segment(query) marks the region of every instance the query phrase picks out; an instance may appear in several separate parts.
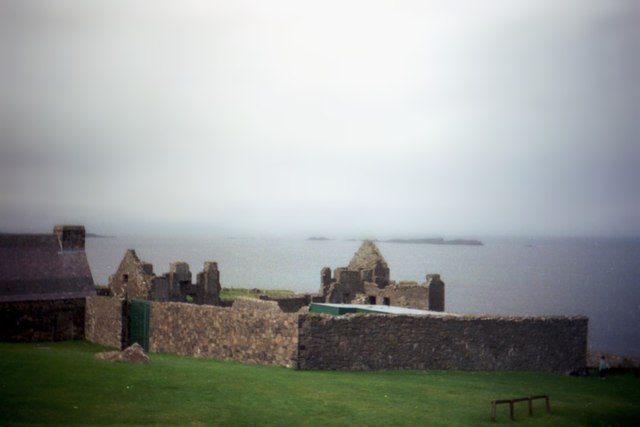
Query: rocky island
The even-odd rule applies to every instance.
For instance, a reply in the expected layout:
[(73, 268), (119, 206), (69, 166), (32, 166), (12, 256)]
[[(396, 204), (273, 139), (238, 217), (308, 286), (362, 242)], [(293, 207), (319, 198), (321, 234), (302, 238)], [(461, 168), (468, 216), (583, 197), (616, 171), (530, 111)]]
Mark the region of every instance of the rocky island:
[(416, 239), (391, 239), (383, 241), (389, 243), (400, 243), (423, 244), (450, 245), (461, 245), (478, 246), (482, 246), (483, 244), (480, 240), (466, 239), (460, 239), (446, 240), (442, 238), (418, 238)]

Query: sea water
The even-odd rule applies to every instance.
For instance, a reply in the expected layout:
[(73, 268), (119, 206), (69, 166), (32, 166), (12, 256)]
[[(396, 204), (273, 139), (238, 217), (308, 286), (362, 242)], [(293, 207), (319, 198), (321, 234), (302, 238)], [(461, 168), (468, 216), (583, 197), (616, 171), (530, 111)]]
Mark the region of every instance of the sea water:
[[(392, 281), (408, 280), (423, 283), (427, 273), (439, 273), (445, 284), (445, 305), (448, 312), (529, 315), (584, 315), (589, 317), (589, 349), (636, 357), (640, 355), (640, 240), (604, 239), (492, 239), (484, 241), (484, 246), (458, 246), (377, 242), (378, 246), (390, 268)], [(307, 240), (155, 237), (87, 238), (87, 253), (95, 282), (106, 285), (109, 276), (115, 272), (127, 248), (135, 250), (141, 259), (153, 264), (155, 273), (159, 275), (168, 271), (170, 262), (187, 261), (194, 275), (201, 270), (205, 261), (218, 261), (222, 286), (271, 289), (287, 289), (297, 292), (318, 292), (320, 285), (320, 270), (326, 266), (333, 268), (346, 266), (362, 242), (341, 240), (311, 241)]]

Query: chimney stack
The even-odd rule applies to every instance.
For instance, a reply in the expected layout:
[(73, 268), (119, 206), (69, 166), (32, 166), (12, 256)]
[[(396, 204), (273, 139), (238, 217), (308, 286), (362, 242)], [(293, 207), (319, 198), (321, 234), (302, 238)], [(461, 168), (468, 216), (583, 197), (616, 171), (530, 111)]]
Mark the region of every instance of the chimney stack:
[(62, 251), (79, 250), (84, 250), (85, 246), (85, 230), (84, 226), (78, 225), (57, 225), (54, 229), (54, 233), (57, 236), (60, 247)]

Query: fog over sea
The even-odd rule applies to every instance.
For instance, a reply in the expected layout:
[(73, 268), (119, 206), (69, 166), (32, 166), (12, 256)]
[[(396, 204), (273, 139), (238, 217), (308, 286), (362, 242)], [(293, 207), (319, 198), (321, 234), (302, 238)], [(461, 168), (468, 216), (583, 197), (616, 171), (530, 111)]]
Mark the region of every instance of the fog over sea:
[[(376, 242), (390, 268), (392, 281), (408, 280), (424, 282), (426, 273), (439, 273), (446, 285), (445, 304), (447, 311), (457, 313), (481, 313), (531, 315), (584, 315), (589, 317), (589, 349), (636, 357), (640, 356), (640, 239), (497, 239), (483, 240), (484, 246), (438, 245)], [(87, 238), (87, 253), (95, 282), (106, 285), (110, 274), (114, 273), (126, 250), (134, 249), (142, 260), (152, 263), (156, 274), (168, 272), (170, 262), (181, 260), (189, 263), (193, 275), (202, 270), (204, 260), (218, 261), (222, 287), (289, 289), (296, 292), (318, 292), (320, 284), (320, 270), (326, 266), (333, 268), (347, 265), (362, 242), (339, 240), (314, 241), (287, 239), (140, 237)]]

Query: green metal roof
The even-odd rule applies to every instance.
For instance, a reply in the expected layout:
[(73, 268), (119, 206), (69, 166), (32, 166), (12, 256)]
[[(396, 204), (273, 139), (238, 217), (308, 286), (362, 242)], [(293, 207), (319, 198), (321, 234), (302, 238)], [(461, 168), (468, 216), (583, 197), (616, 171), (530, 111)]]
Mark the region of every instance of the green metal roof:
[(445, 313), (425, 310), (401, 307), (394, 306), (380, 305), (348, 304), (313, 303), (312, 303), (309, 305), (309, 311), (313, 313), (322, 313), (336, 315), (341, 315), (351, 313), (389, 314), (420, 315), (442, 315)]

